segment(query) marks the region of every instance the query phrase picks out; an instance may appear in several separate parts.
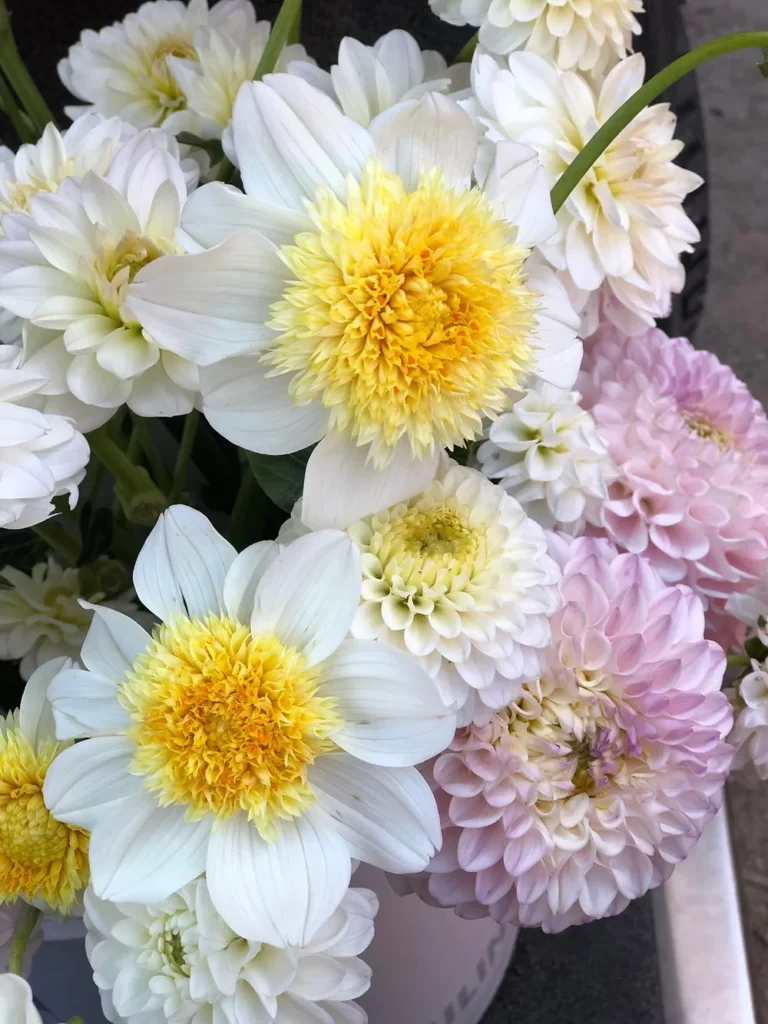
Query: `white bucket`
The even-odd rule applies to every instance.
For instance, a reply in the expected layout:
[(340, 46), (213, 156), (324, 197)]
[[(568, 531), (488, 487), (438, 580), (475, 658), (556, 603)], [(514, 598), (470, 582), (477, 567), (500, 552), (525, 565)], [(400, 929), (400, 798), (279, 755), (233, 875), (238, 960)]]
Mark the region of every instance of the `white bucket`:
[[(359, 1001), (369, 1014), (370, 1024), (478, 1024), (492, 1000), (508, 967), (519, 932), (489, 920), (463, 921), (450, 911), (426, 906), (416, 896), (400, 897), (393, 892), (382, 872), (364, 865), (355, 873), (353, 885), (373, 889), (380, 899), (374, 941), (362, 957), (374, 969), (371, 990)], [(46, 927), (46, 940), (35, 958), (31, 983), (44, 1015), (45, 1024), (56, 1024), (78, 1014), (90, 1024), (102, 1024), (100, 1001), (84, 951), (84, 928), (80, 920)]]
[(487, 919), (468, 921), (458, 918), (451, 910), (428, 907), (415, 896), (400, 897), (393, 892), (383, 873), (362, 865), (354, 875), (353, 885), (373, 889), (381, 900), (373, 942), (363, 957), (373, 970), (372, 988), (359, 1001), (368, 1013), (370, 1024), (478, 1024), (492, 1001), (503, 979), (515, 948), (518, 930)]

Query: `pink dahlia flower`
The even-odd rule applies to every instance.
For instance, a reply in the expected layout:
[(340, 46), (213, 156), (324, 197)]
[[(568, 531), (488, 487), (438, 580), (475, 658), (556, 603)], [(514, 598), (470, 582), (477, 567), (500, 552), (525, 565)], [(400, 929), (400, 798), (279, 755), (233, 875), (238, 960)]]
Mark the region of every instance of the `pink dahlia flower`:
[(745, 627), (725, 611), (728, 596), (750, 590), (761, 579), (768, 564), (768, 419), (745, 385), (711, 353), (696, 351), (686, 339), (671, 339), (657, 329), (631, 338), (604, 324), (588, 350), (580, 383), (585, 408), (589, 408), (621, 476), (611, 487), (604, 511), (605, 530), (612, 540), (632, 553), (647, 555), (666, 582), (686, 582), (704, 600), (709, 635), (726, 647), (742, 645)]
[(428, 901), (455, 908), (460, 916), (482, 916), (557, 933), (572, 924), (618, 914), (633, 900), (664, 881), (687, 855), (718, 808), (733, 752), (725, 741), (733, 722), (729, 701), (719, 690), (726, 662), (723, 650), (704, 638), (703, 604), (687, 586), (667, 587), (647, 559), (618, 551), (607, 539), (552, 537), (552, 554), (563, 567), (562, 608), (553, 619), (549, 669), (488, 724), (459, 730), (452, 745), (428, 769), (442, 814), (444, 843), (425, 873), (408, 881)]

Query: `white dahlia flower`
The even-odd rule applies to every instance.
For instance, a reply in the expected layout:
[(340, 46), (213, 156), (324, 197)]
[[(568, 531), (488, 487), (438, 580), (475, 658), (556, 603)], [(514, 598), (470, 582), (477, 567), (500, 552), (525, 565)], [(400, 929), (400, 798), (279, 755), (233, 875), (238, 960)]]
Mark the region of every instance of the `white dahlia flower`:
[(444, 58), (437, 51), (422, 51), (413, 36), (402, 30), (393, 30), (380, 38), (373, 46), (367, 46), (352, 37), (345, 37), (340, 44), (337, 63), (327, 72), (310, 63), (292, 61), (287, 68), (290, 73), (298, 75), (326, 93), (337, 102), (345, 114), (365, 127), (379, 114), (400, 102), (419, 98), (427, 92), (454, 92), (470, 87), (470, 67), (466, 62), (449, 67)]
[(360, 600), (360, 556), (350, 539), (336, 530), (301, 537), (282, 552), (274, 542), (261, 542), (238, 555), (201, 514), (183, 506), (172, 506), (153, 529), (136, 562), (133, 579), (137, 596), (160, 620), (152, 635), (122, 613), (98, 606), (80, 655), (87, 670), (64, 670), (49, 689), (59, 736), (82, 739), (55, 761), (46, 777), (45, 800), (55, 818), (91, 831), (90, 861), (93, 890), (103, 900), (146, 903), (161, 902), (206, 871), (212, 902), (231, 929), (244, 938), (273, 945), (304, 945), (339, 905), (348, 888), (353, 857), (399, 873), (424, 867), (441, 839), (436, 808), (428, 786), (413, 766), (445, 748), (454, 732), (456, 716), (447, 712), (431, 679), (407, 655), (383, 644), (345, 639)]
[(81, 403), (99, 409), (102, 418), (124, 403), (141, 416), (172, 416), (190, 412), (198, 385), (196, 366), (168, 351), (163, 351), (130, 308), (130, 288), (137, 271), (165, 253), (180, 251), (174, 237), (188, 188), (174, 139), (159, 128), (138, 133), (120, 148), (106, 177), (88, 171), (80, 182), (70, 181), (66, 190), (31, 197), (25, 223), (26, 238), (0, 240), (0, 304), (42, 329), (61, 332), (43, 354), (36, 352), (35, 370), (52, 379), (65, 373), (67, 390)]
[(55, 512), (53, 498), (68, 494), (70, 507), (74, 508), (77, 502), (78, 486), (84, 476), (90, 453), (87, 442), (70, 421), (60, 416), (47, 415), (25, 405), (36, 392), (43, 382), (26, 371), (17, 369), (0, 369), (0, 528), (23, 529), (43, 522)]
[[(543, 528), (527, 517), (518, 502), (473, 469), (462, 467), (446, 459), (432, 483), (419, 495), (350, 524), (346, 530), (360, 550), (363, 584), (360, 605), (351, 627), (351, 636), (385, 642), (410, 653), (435, 681), (445, 704), (458, 712), (459, 723), (485, 722), (520, 693), (523, 681), (538, 678), (550, 640), (549, 618), (558, 608), (559, 569), (547, 553), (547, 543)], [(323, 497), (308, 490), (284, 535), (290, 536), (301, 530), (300, 517), (308, 513), (313, 518), (312, 503)]]
[(0, 585), (0, 660), (20, 660), (20, 675), (26, 680), (36, 668), (56, 657), (77, 658), (93, 617), (93, 610), (81, 602), (82, 598), (131, 614), (136, 610), (129, 593), (107, 601), (103, 593), (85, 592), (84, 570), (61, 567), (52, 557), (45, 562), (36, 564), (29, 575), (7, 565), (0, 573), (0, 577), (7, 585)]
[[(605, 316), (632, 334), (670, 313), (672, 294), (682, 291), (685, 277), (680, 257), (699, 241), (699, 231), (682, 208), (686, 196), (702, 184), (701, 177), (673, 163), (684, 147), (675, 137), (676, 117), (665, 103), (646, 108), (611, 144), (577, 186), (558, 215), (561, 235), (547, 247), (547, 257), (570, 276), (573, 293), (581, 292), (584, 301), (602, 286), (605, 293)], [(564, 72), (535, 54), (516, 53), (503, 68), (489, 54), (478, 54), (473, 64), (474, 101), (469, 101), (488, 143), (510, 138), (536, 149), (553, 186), (585, 144), (608, 119), (644, 83), (645, 61), (641, 54), (627, 58), (612, 70), (601, 87), (594, 86), (576, 72)]]
[(412, 883), (422, 895), (465, 916), (491, 915), (495, 920), (557, 932), (571, 925), (620, 913), (631, 901), (667, 879), (676, 865), (686, 858), (719, 807), (734, 751), (725, 743), (733, 721), (728, 699), (720, 690), (725, 664), (723, 649), (704, 639), (704, 614), (700, 600), (686, 586), (667, 587), (646, 559), (620, 552), (605, 539), (552, 537), (552, 552), (563, 568), (562, 607), (552, 621), (553, 640), (550, 664), (538, 680), (487, 725), (459, 731), (450, 748), (428, 770), (441, 810), (445, 844), (424, 875)]
[(339, 526), (417, 493), (432, 479), (440, 450), (478, 434), (483, 415), (503, 408), (506, 391), (537, 375), (567, 387), (574, 382), (582, 356), (577, 319), (553, 273), (531, 259), (531, 247), (556, 229), (545, 176), (532, 149), (502, 144), (481, 187), (470, 187), (477, 146), (473, 122), (454, 101), (435, 92), (388, 109), (365, 128), (343, 114), (330, 98), (295, 75), (280, 74), (241, 87), (233, 117), (233, 142), (246, 194), (215, 182), (201, 187), (187, 201), (181, 224), (189, 245), (210, 250), (159, 261), (138, 273), (130, 301), (139, 319), (163, 346), (200, 365), (204, 413), (214, 428), (245, 449), (271, 454), (295, 452), (320, 440), (307, 469), (345, 499), (326, 520), (309, 526)]
[(753, 659), (751, 663), (751, 671), (741, 679), (732, 694), (735, 717), (734, 727), (728, 739), (736, 752), (733, 766), (737, 769), (752, 765), (760, 779), (768, 782), (768, 668), (765, 664)]
[(594, 420), (580, 405), (580, 395), (547, 385), (542, 385), (512, 398), (509, 410), (502, 413), (490, 426), (487, 439), (478, 450), (477, 457), (483, 472), (517, 499), (529, 515), (547, 529), (555, 528), (576, 535), (583, 533), (587, 523), (601, 527), (603, 503), (608, 497), (608, 486), (618, 474), (596, 429)]
[(371, 890), (350, 888), (333, 914), (303, 944), (278, 947), (241, 938), (224, 921), (214, 907), (204, 877), (189, 883), (163, 901), (148, 904), (112, 903), (98, 899), (90, 888), (85, 893), (86, 949), (101, 993), (104, 1015), (115, 1024), (196, 1024), (209, 1021), (224, 1024), (365, 1024), (366, 1014), (352, 1001), (369, 989), (371, 971), (359, 956), (372, 941), (378, 900)]
[[(85, 110), (97, 110), (106, 115), (117, 115), (139, 128), (162, 126), (173, 132), (190, 131), (208, 138), (218, 137), (231, 118), (232, 105), (242, 82), (253, 79), (270, 34), (270, 22), (258, 21), (251, 0), (220, 0), (209, 8), (207, 0), (149, 0), (123, 20), (96, 32), (87, 29), (58, 66), (59, 75), (70, 92), (88, 105), (69, 107), (66, 112), (75, 118)], [(292, 59), (309, 60), (303, 46), (287, 46), (281, 56), (281, 64)]]
[(626, 56), (632, 49), (632, 35), (641, 33), (641, 26), (636, 16), (644, 11), (643, 0), (429, 0), (432, 11), (445, 21), (455, 25), (471, 25), (479, 27), (479, 41), (485, 49), (496, 54), (505, 54), (522, 49), (550, 58), (565, 70), (576, 69), (598, 75)]

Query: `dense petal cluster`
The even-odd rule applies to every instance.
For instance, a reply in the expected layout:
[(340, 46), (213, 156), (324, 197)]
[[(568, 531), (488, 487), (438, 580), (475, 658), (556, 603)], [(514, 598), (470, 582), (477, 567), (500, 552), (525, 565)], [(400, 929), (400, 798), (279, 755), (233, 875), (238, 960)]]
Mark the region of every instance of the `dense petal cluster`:
[(442, 815), (445, 844), (424, 875), (414, 882), (418, 892), (465, 915), (490, 914), (496, 919), (557, 932), (572, 924), (619, 913), (630, 901), (662, 882), (688, 854), (719, 806), (733, 751), (725, 741), (732, 724), (730, 705), (719, 689), (726, 661), (717, 644), (703, 639), (704, 621), (702, 603), (686, 586), (667, 587), (647, 560), (618, 552), (607, 540), (582, 538), (573, 541), (555, 535), (552, 548), (563, 567), (562, 608), (554, 618), (550, 665), (522, 696), (485, 726), (459, 730), (450, 749), (433, 763), (430, 773)]
[[(8, 586), (0, 586), (0, 660), (20, 660), (19, 673), (27, 680), (34, 670), (53, 658), (68, 657), (76, 660), (93, 616), (92, 609), (83, 605), (81, 599), (104, 604), (130, 614), (136, 609), (129, 595), (111, 591), (109, 601), (97, 578), (99, 566), (93, 566), (90, 573), (74, 568), (63, 568), (50, 556), (48, 561), (37, 563), (28, 575), (8, 565), (0, 573), (0, 577)], [(123, 574), (115, 567), (118, 577)]]
[[(219, 137), (231, 118), (232, 105), (241, 83), (253, 79), (271, 31), (268, 21), (257, 22), (254, 7), (248, 0), (219, 0), (208, 9), (208, 0), (149, 0), (123, 20), (96, 32), (87, 29), (58, 67), (60, 77), (71, 93), (87, 105), (67, 108), (69, 114), (76, 118), (85, 111), (96, 110), (108, 116), (116, 115), (139, 128), (161, 126), (172, 132), (190, 131), (205, 138)], [(308, 60), (303, 46), (287, 46), (282, 59)]]
[(444, 750), (455, 729), (455, 715), (446, 710), (431, 679), (404, 653), (382, 644), (345, 639), (359, 602), (361, 578), (358, 550), (341, 531), (324, 531), (302, 537), (283, 550), (267, 540), (237, 553), (199, 512), (173, 505), (160, 519), (136, 561), (134, 583), (138, 599), (162, 621), (152, 636), (122, 613), (98, 605), (80, 655), (86, 670), (70, 669), (58, 673), (49, 691), (60, 739), (83, 739), (57, 757), (45, 780), (45, 800), (56, 819), (91, 831), (91, 875), (95, 895), (110, 902), (162, 902), (205, 871), (212, 903), (236, 935), (275, 946), (305, 945), (341, 902), (348, 888), (353, 857), (399, 873), (422, 869), (441, 841), (437, 812), (431, 792), (414, 765)]
[(551, 58), (563, 69), (586, 71), (598, 75), (625, 57), (632, 48), (632, 35), (641, 32), (641, 25), (636, 16), (644, 11), (643, 0), (430, 0), (431, 9), (445, 21), (455, 25), (471, 25), (479, 27), (479, 41), (490, 53), (505, 54), (522, 49)]
[(555, 528), (576, 535), (583, 533), (586, 525), (602, 526), (604, 500), (608, 497), (608, 484), (618, 476), (604, 444), (598, 435), (593, 418), (580, 405), (580, 396), (545, 384), (519, 395), (512, 395), (509, 411), (503, 412), (490, 426), (487, 440), (478, 448), (477, 457), (481, 470), (514, 497), (537, 522), (549, 529)]
[(604, 527), (610, 538), (630, 552), (647, 555), (667, 582), (685, 581), (705, 600), (709, 632), (725, 646), (742, 643), (745, 628), (725, 609), (728, 596), (749, 591), (762, 580), (768, 563), (768, 419), (745, 385), (711, 353), (696, 351), (685, 339), (670, 339), (658, 329), (632, 339), (605, 325), (590, 348), (580, 387), (600, 433), (620, 474), (604, 507)]
[[(673, 163), (684, 147), (675, 137), (676, 117), (665, 103), (646, 108), (608, 147), (576, 187), (559, 213), (560, 236), (547, 247), (548, 258), (565, 273), (572, 296), (579, 296), (579, 308), (601, 287), (605, 293), (604, 314), (619, 326), (635, 334), (670, 312), (672, 294), (682, 291), (685, 276), (680, 257), (699, 241), (699, 231), (682, 208), (685, 197), (702, 183), (699, 177)], [(474, 101), (470, 104), (489, 143), (508, 138), (534, 147), (554, 184), (586, 143), (628, 97), (642, 87), (646, 63), (640, 54), (626, 59), (613, 68), (601, 86), (595, 86), (578, 73), (563, 71), (535, 54), (512, 54), (504, 68), (488, 54), (477, 54), (473, 66)]]
[(67, 494), (71, 509), (77, 503), (78, 485), (84, 476), (90, 453), (87, 442), (68, 419), (55, 415), (47, 415), (27, 406), (28, 399), (34, 398), (42, 385), (41, 379), (24, 370), (0, 368), (0, 528), (21, 529), (41, 523), (55, 513), (53, 498)]
[(309, 463), (323, 460), (323, 472), (337, 475), (354, 461), (363, 515), (419, 491), (432, 475), (440, 446), (459, 444), (482, 430), (482, 416), (502, 408), (505, 387), (521, 387), (536, 376), (570, 387), (582, 360), (577, 319), (555, 274), (531, 257), (531, 248), (556, 230), (545, 176), (532, 149), (514, 144), (500, 145), (479, 186), (471, 186), (478, 140), (470, 117), (452, 100), (435, 92), (399, 103), (375, 117), (367, 129), (343, 113), (332, 99), (294, 74), (277, 74), (243, 86), (235, 103), (231, 154), (240, 168), (245, 194), (214, 181), (198, 189), (186, 203), (181, 224), (188, 248), (200, 251), (156, 261), (138, 272), (130, 303), (147, 330), (166, 348), (201, 365), (202, 409), (213, 427), (239, 446), (267, 454), (289, 454), (321, 440)]
[(380, 113), (401, 102), (416, 99), (429, 92), (451, 93), (469, 87), (469, 65), (464, 63), (450, 67), (437, 51), (422, 51), (413, 36), (403, 30), (393, 30), (380, 38), (373, 46), (367, 46), (351, 37), (345, 37), (339, 46), (338, 62), (327, 73), (311, 63), (294, 60), (287, 65), (288, 72), (298, 75), (326, 93), (337, 102), (345, 114), (365, 127)]
[(190, 412), (198, 385), (196, 368), (170, 352), (162, 351), (129, 307), (131, 283), (139, 270), (164, 254), (179, 251), (175, 238), (181, 207), (187, 195), (187, 182), (174, 139), (160, 130), (152, 129), (136, 134), (120, 148), (105, 177), (89, 170), (80, 181), (72, 179), (54, 193), (31, 196), (20, 238), (0, 242), (0, 304), (46, 333), (42, 339), (36, 337), (28, 354), (37, 372), (51, 378), (49, 393), (59, 392), (61, 376), (65, 377), (67, 391), (85, 406), (102, 410), (93, 425), (103, 422), (124, 402), (140, 416), (168, 416)]
[(299, 1019), (327, 1024), (365, 1024), (365, 1014), (353, 1001), (370, 987), (370, 970), (359, 957), (373, 938), (373, 922), (379, 903), (371, 890), (351, 888), (328, 920), (301, 946), (276, 947), (243, 939), (233, 932), (217, 913), (204, 878), (189, 883), (163, 901), (147, 905), (103, 902), (89, 888), (85, 895), (88, 952), (107, 1019), (118, 1024), (191, 1024), (209, 1020), (237, 1024), (288, 1024)]

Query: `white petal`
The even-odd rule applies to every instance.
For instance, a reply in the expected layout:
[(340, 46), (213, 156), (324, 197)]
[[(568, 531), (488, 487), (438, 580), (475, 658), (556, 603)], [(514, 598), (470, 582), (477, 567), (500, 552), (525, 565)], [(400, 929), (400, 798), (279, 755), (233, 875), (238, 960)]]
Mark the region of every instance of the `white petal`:
[(211, 827), (211, 816), (196, 822), (185, 821), (186, 808), (178, 805), (159, 807), (155, 798), (146, 791), (140, 791), (123, 803), (112, 813), (100, 818), (91, 834), (89, 854), (92, 886), (98, 897), (115, 902), (149, 903), (163, 900), (202, 873), (205, 868), (207, 850)]
[(133, 578), (137, 595), (144, 605), (165, 621), (179, 615), (192, 619), (219, 612), (222, 608), (224, 579), (236, 556), (236, 551), (214, 528), (202, 513), (183, 505), (175, 505), (163, 513), (147, 539), (137, 559)]
[(245, 938), (278, 946), (306, 944), (342, 901), (350, 882), (351, 864), (346, 844), (335, 830), (333, 820), (316, 809), (312, 809), (301, 817), (278, 823), (278, 839), (274, 842), (266, 843), (242, 812), (216, 824), (211, 835), (206, 871), (210, 894), (216, 909), (235, 932)]
[(422, 871), (441, 844), (439, 817), (434, 797), (426, 781), (416, 768), (391, 769), (371, 766), (347, 754), (332, 754), (320, 758), (310, 769), (309, 779), (318, 796), (318, 804), (332, 816), (355, 858), (383, 869), (397, 873)]
[(414, 460), (409, 444), (405, 440), (399, 444), (389, 464), (382, 469), (376, 468), (368, 457), (368, 448), (356, 445), (339, 434), (328, 434), (310, 455), (305, 476), (302, 515), (303, 523), (312, 529), (342, 528), (365, 516), (406, 500), (426, 489), (435, 475), (439, 458), (439, 451), (420, 460)]
[(130, 713), (117, 701), (117, 682), (93, 672), (70, 668), (59, 672), (52, 681), (48, 693), (53, 709), (56, 725), (56, 733), (59, 739), (81, 739), (91, 736), (124, 734), (131, 724)]
[(446, 186), (456, 188), (466, 188), (470, 185), (477, 147), (476, 133), (470, 117), (454, 100), (436, 93), (430, 93), (417, 100), (407, 101), (390, 108), (377, 116), (370, 124), (369, 130), (376, 144), (378, 154), (384, 165), (402, 178), (407, 190), (412, 191), (418, 186), (422, 173), (437, 168), (442, 169)]
[(129, 771), (135, 752), (135, 745), (125, 737), (98, 737), (72, 745), (60, 753), (49, 768), (45, 779), (43, 793), (46, 805), (56, 818), (66, 823), (90, 830), (107, 815), (141, 790), (141, 781)]
[(110, 680), (119, 681), (130, 671), (135, 661), (147, 648), (150, 642), (150, 636), (139, 624), (120, 612), (103, 606), (85, 604), (95, 613), (81, 651), (81, 659), (89, 670)]
[(418, 764), (443, 751), (453, 739), (456, 726), (456, 716), (445, 708), (433, 681), (408, 654), (375, 641), (346, 640), (323, 665), (322, 693), (336, 698), (336, 709), (345, 722), (343, 728), (333, 738), (343, 749), (367, 762), (392, 767), (403, 767)]
[(226, 611), (229, 616), (239, 622), (249, 622), (253, 611), (256, 588), (264, 573), (281, 551), (279, 545), (273, 541), (261, 541), (248, 547), (236, 556), (226, 575), (223, 587), (223, 600)]
[(42, 665), (31, 675), (24, 688), (18, 712), (19, 728), (36, 749), (44, 742), (56, 736), (56, 727), (48, 695), (50, 683), (62, 669), (72, 663), (67, 658), (55, 658)]
[(338, 531), (320, 531), (299, 538), (285, 548), (266, 570), (256, 588), (251, 628), (254, 635), (275, 634), (283, 643), (300, 649), (310, 666), (323, 661), (338, 647), (349, 630), (359, 602), (361, 590), (361, 573), (359, 550), (348, 536)]
[(270, 306), (280, 298), (289, 272), (272, 243), (254, 232), (233, 235), (216, 248), (197, 254), (161, 257), (141, 269), (130, 287), (127, 304), (147, 333), (162, 346), (202, 367), (245, 351), (259, 351), (275, 338), (275, 333), (265, 325), (271, 317)]
[(368, 133), (340, 111), (331, 99), (295, 75), (268, 75), (262, 83), (243, 83), (233, 108), (233, 139), (244, 186), (247, 193), (273, 204), (304, 211), (304, 197), (313, 199), (318, 186), (328, 186), (341, 198), (345, 198), (347, 174), (360, 179), (367, 159), (373, 154), (374, 146)]
[(260, 233), (277, 245), (291, 244), (298, 233), (312, 230), (312, 221), (305, 213), (284, 208), (244, 194), (233, 187), (217, 182), (211, 182), (194, 191), (185, 205), (182, 216), (182, 241), (189, 241), (206, 250), (219, 244), (234, 233), (253, 231)]
[(259, 361), (258, 357), (240, 357), (225, 360), (201, 373), (202, 408), (207, 420), (218, 433), (244, 449), (265, 454), (286, 454), (302, 450), (318, 441), (325, 432), (328, 414), (319, 402), (296, 406), (289, 393), (290, 378), (286, 375), (269, 376), (270, 368)]
[(518, 228), (517, 241), (520, 245), (531, 247), (541, 244), (553, 236), (558, 229), (552, 206), (548, 176), (535, 150), (520, 144), (503, 141), (495, 146), (493, 162), (483, 189), (499, 208), (504, 218)]
[(18, 975), (9, 973), (0, 975), (0, 1009), (3, 1015), (3, 1020), (11, 1024), (42, 1024), (42, 1019), (34, 1006), (32, 990), (26, 980)]

